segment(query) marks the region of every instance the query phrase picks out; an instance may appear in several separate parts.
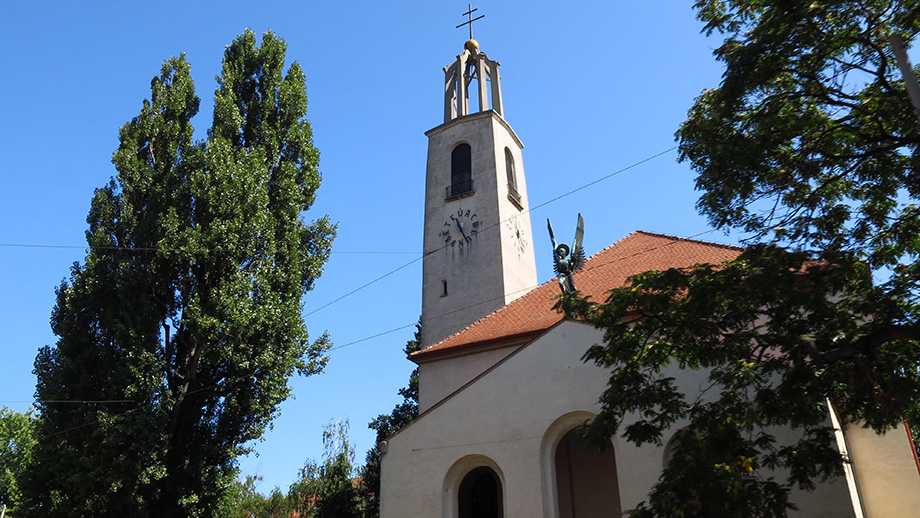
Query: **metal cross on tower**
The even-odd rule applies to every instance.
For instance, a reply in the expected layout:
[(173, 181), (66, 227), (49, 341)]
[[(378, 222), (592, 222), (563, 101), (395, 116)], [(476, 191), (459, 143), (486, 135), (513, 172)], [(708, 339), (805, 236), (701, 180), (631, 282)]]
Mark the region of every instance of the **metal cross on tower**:
[(470, 36), (470, 40), (473, 40), (472, 22), (480, 19), (485, 17), (485, 15), (481, 15), (475, 18), (472, 18), (472, 13), (478, 10), (478, 8), (474, 9), (469, 3), (468, 6), (468, 11), (462, 14), (468, 16), (468, 19), (469, 20), (456, 26), (457, 29), (465, 25), (469, 25)]

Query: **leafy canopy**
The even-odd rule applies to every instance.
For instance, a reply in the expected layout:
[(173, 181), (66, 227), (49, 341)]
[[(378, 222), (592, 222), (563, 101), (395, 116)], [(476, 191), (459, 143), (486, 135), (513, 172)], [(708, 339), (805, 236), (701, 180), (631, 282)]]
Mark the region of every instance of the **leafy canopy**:
[[(920, 332), (918, 297), (920, 241), (920, 129), (887, 38), (898, 33), (909, 43), (920, 30), (920, 1), (781, 1), (699, 0), (694, 4), (707, 32), (725, 37), (714, 55), (726, 65), (723, 82), (697, 98), (679, 132), (680, 155), (697, 174), (698, 208), (716, 228), (745, 232), (750, 246), (731, 263), (641, 274), (600, 303), (566, 300), (582, 316), (607, 329), (604, 343), (591, 348), (585, 358), (612, 370), (608, 388), (601, 397), (602, 410), (587, 432), (599, 443), (617, 432), (636, 444), (669, 442), (670, 462), (647, 500), (634, 511), (635, 516), (785, 516), (794, 506), (791, 492), (843, 473), (828, 414), (834, 408), (844, 417), (883, 432), (917, 410), (920, 393)], [(677, 378), (676, 367), (700, 371), (699, 390), (688, 390)]]
[(233, 483), (232, 502), (226, 514), (235, 518), (260, 517), (310, 517), (315, 518), (330, 517), (341, 518), (366, 516), (366, 506), (360, 495), (360, 481), (354, 478), (354, 450), (348, 439), (349, 423), (345, 420), (331, 422), (325, 426), (322, 435), (324, 447), (323, 459), (319, 462), (309, 458), (300, 471), (298, 480), (291, 485), (286, 496), (276, 486), (267, 498), (254, 489), (262, 477), (248, 476)]
[(248, 30), (226, 47), (214, 100), (213, 121), (205, 140), (194, 142), (192, 120), (200, 108), (185, 56), (166, 60), (139, 115), (120, 128), (120, 145), (112, 157), (118, 175), (95, 193), (87, 219), (89, 251), (83, 264), (73, 265), (70, 278), (59, 286), (51, 326), (59, 338), (55, 346), (41, 349), (35, 362), (38, 404), (42, 418), (26, 509), (36, 516), (93, 515), (126, 516), (212, 516), (220, 513), (223, 498), (236, 474), (236, 457), (265, 430), (290, 392), (287, 382), (293, 373), (312, 374), (322, 370), (328, 345), (325, 335), (310, 343), (301, 315), (302, 298), (322, 271), (336, 228), (326, 217), (305, 221), (320, 182), (318, 159), (306, 113), (307, 103), (303, 70), (295, 63), (285, 70), (285, 42), (269, 31), (257, 46), (255, 34)]
[(35, 441), (36, 418), (31, 410), (25, 413), (20, 413), (3, 406), (0, 410), (0, 506), (6, 506), (10, 515), (15, 515), (14, 511), (22, 497), (19, 485), (30, 465)]
[(360, 483), (355, 477), (354, 450), (348, 439), (349, 425), (347, 420), (331, 422), (324, 427), (322, 436), (324, 448), (323, 458), (320, 463), (308, 458), (301, 470), (299, 479), (290, 486), (287, 499), (291, 504), (290, 510), (302, 516), (310, 516), (315, 518), (334, 517), (339, 518), (358, 517), (362, 515), (363, 502), (360, 493)]

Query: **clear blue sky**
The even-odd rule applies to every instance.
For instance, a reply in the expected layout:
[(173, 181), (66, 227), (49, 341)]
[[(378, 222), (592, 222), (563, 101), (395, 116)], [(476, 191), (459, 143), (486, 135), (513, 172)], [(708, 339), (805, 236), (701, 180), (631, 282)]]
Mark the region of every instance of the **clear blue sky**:
[[(195, 124), (201, 137), (210, 124), (212, 96), (224, 46), (247, 27), (259, 34), (271, 29), (288, 41), (288, 61), (298, 60), (307, 74), (309, 109), (324, 178), (312, 216), (328, 213), (340, 228), (326, 272), (305, 300), (306, 322), (314, 337), (327, 329), (337, 347), (324, 374), (292, 380), (296, 399), (285, 402), (273, 429), (256, 448), (260, 455), (241, 459), (243, 473), (263, 475), (262, 491), (287, 488), (306, 459), (321, 457), (321, 428), (332, 419), (349, 419), (360, 462), (375, 437), (365, 426), (375, 415), (392, 410), (413, 366), (401, 354), (421, 310), (421, 247), (427, 130), (442, 123), (443, 67), (455, 60), (469, 34), (457, 28), (467, 3), (438, 1), (354, 2), (301, 1), (262, 2), (4, 2), (0, 8), (0, 32), (4, 39), (4, 73), (0, 85), (0, 287), (0, 404), (24, 412), (34, 397), (32, 362), (38, 347), (56, 342), (48, 324), (56, 287), (68, 274), (69, 265), (84, 258), (85, 219), (93, 191), (116, 173), (110, 161), (119, 127), (138, 113), (164, 58), (186, 52), (203, 106)], [(533, 207), (534, 236), (540, 281), (552, 277), (551, 251), (543, 220), (551, 218), (556, 229), (573, 229), (578, 211), (585, 216), (585, 247), (590, 255), (636, 229), (690, 237), (709, 230), (705, 220), (696, 214), (692, 173), (673, 151), (560, 199), (559, 195), (588, 184), (674, 146), (674, 134), (696, 94), (719, 83), (721, 68), (710, 55), (718, 41), (704, 38), (688, 2), (620, 2), (589, 0), (565, 4), (542, 1), (485, 2), (475, 5), (486, 18), (475, 23), (474, 35), (490, 58), (500, 61), (506, 118), (524, 143), (523, 168)], [(325, 308), (318, 308), (407, 263), (407, 267)], [(731, 243), (718, 232), (701, 238)]]

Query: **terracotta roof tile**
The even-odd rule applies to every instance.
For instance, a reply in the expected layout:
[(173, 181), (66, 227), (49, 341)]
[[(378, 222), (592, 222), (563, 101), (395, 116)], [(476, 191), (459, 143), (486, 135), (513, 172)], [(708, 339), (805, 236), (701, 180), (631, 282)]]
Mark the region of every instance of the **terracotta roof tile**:
[[(742, 248), (642, 231), (636, 231), (590, 257), (581, 272), (575, 274), (575, 284), (581, 293), (596, 301), (605, 301), (607, 291), (623, 285), (629, 276), (651, 270), (662, 270), (675, 267), (687, 267), (700, 263), (716, 264), (733, 259), (741, 252)], [(533, 337), (553, 326), (564, 317), (553, 308), (561, 291), (555, 277), (521, 297), (502, 307), (459, 332), (410, 356), (412, 360), (418, 363), (497, 346), (512, 345)]]

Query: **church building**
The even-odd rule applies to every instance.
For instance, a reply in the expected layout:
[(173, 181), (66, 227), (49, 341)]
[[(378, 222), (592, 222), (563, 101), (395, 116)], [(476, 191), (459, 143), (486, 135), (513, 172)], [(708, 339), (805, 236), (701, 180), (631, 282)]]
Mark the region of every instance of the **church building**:
[[(422, 349), (409, 358), (419, 365), (419, 417), (382, 443), (381, 516), (385, 518), (452, 518), (617, 517), (646, 499), (666, 463), (666, 447), (636, 446), (617, 436), (603, 455), (589, 451), (572, 431), (599, 413), (598, 397), (605, 390), (609, 372), (581, 358), (590, 345), (603, 342), (603, 332), (553, 310), (560, 288), (555, 279), (538, 286), (521, 142), (504, 117), (498, 62), (489, 59), (472, 38), (454, 62), (445, 69), (444, 123), (429, 131), (424, 229)], [(915, 515), (920, 507), (920, 476), (906, 428), (893, 429), (882, 437), (862, 427), (841, 425), (833, 415), (828, 417), (838, 429), (838, 447), (853, 460), (846, 468), (847, 476), (792, 497), (800, 509), (796, 517), (887, 517)], [(637, 230), (590, 257), (574, 279), (580, 293), (602, 301), (607, 290), (623, 285), (628, 277), (641, 272), (731, 260), (741, 252), (739, 248)], [(704, 385), (706, 373), (672, 368), (683, 390), (693, 391)]]

